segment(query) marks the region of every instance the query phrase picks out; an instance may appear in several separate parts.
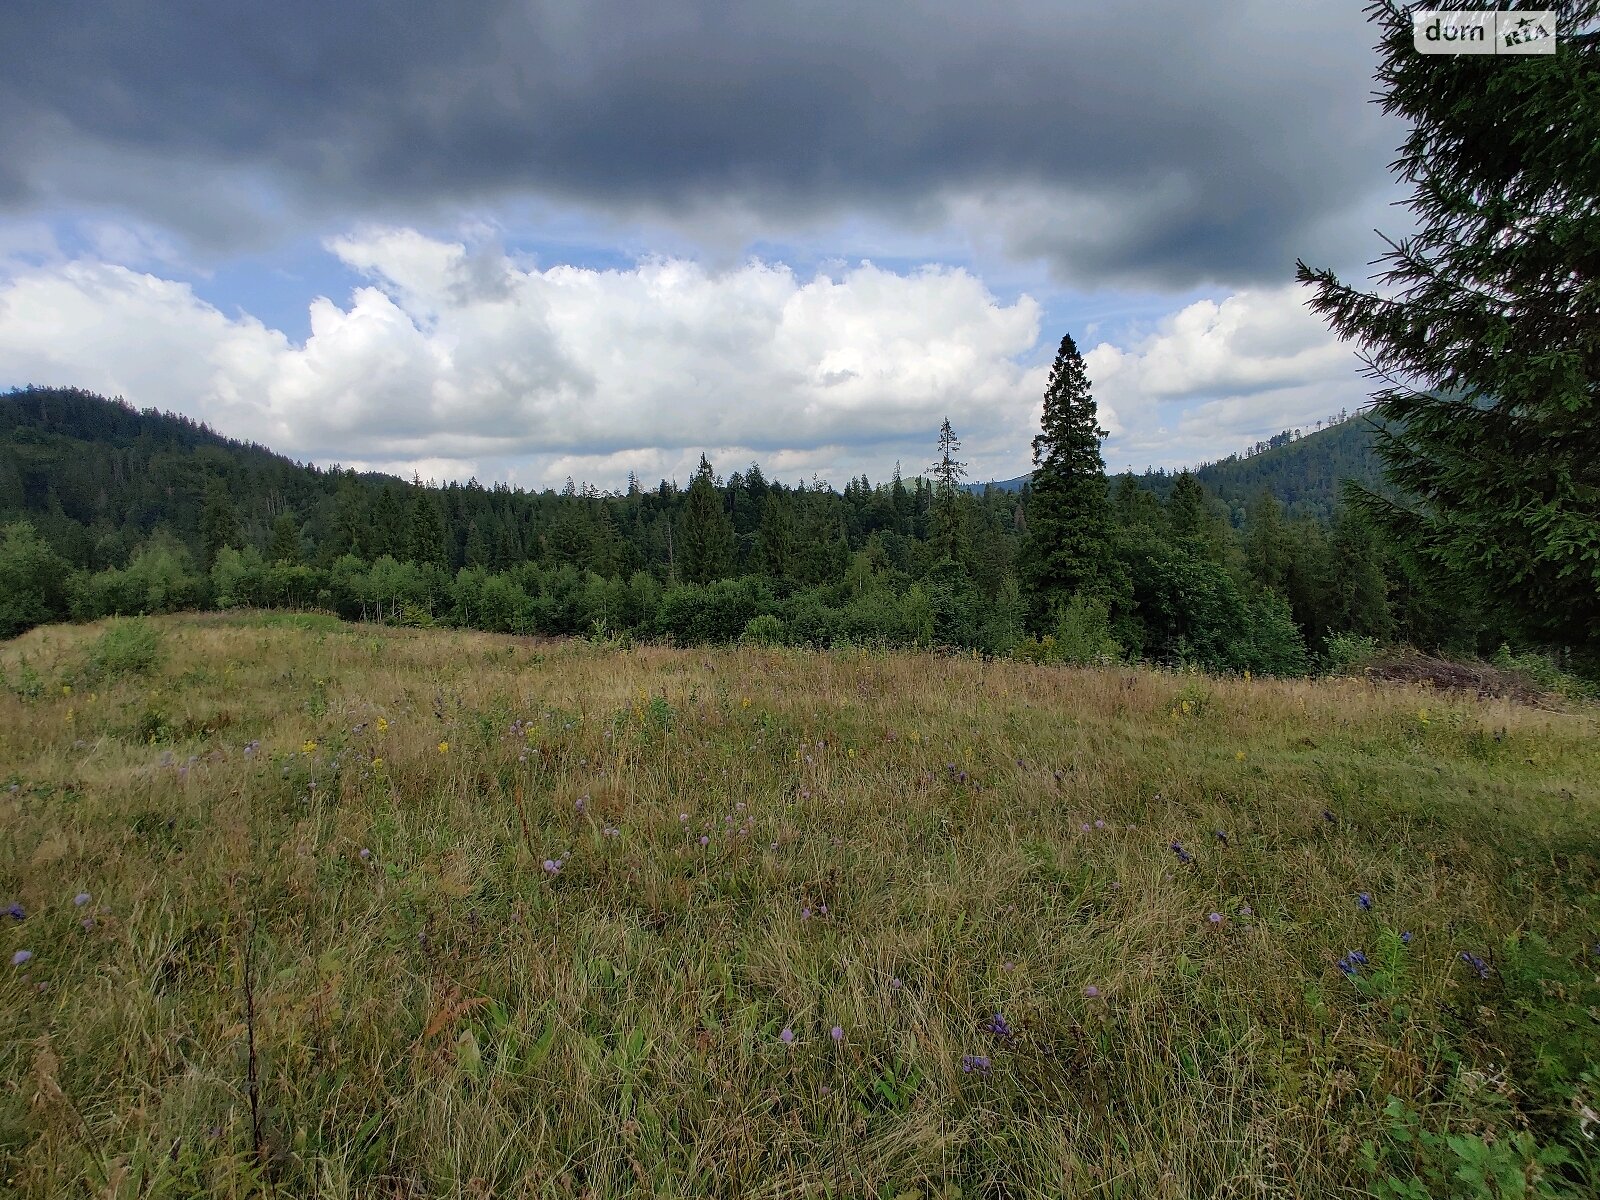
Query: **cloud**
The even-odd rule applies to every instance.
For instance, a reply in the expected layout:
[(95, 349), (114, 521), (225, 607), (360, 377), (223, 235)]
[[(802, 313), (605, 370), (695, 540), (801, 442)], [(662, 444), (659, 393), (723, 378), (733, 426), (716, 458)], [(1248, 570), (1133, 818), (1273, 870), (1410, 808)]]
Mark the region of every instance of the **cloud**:
[(1003, 304), (967, 271), (933, 266), (900, 274), (865, 263), (804, 279), (783, 265), (754, 261), (721, 273), (678, 259), (652, 259), (619, 271), (523, 265), (488, 243), (437, 240), (408, 229), (376, 228), (332, 239), (328, 250), (366, 279), (342, 304), (321, 296), (310, 304), (310, 335), (301, 345), (245, 314), (229, 316), (199, 299), (187, 284), (88, 258), (23, 268), (0, 286), (0, 356), (11, 382), (69, 383), (192, 415), (227, 433), (306, 459), (464, 477), (474, 472), (531, 486), (558, 483), (567, 473), (615, 486), (629, 469), (685, 477), (702, 448), (718, 448), (723, 471), (759, 458), (784, 472), (877, 471), (896, 448), (928, 442), (949, 413), (980, 455), (1016, 447), (1043, 386), (1043, 372), (1022, 363), (1039, 338), (1040, 309), (1027, 295)]
[(533, 201), (631, 228), (671, 229), (722, 248), (849, 229), (960, 238), (1012, 258), (1044, 261), (1068, 283), (1172, 287), (1285, 279), (1297, 254), (1339, 266), (1365, 248), (1397, 134), (1368, 103), (1375, 37), (1356, 6), (1243, 0), (1198, 12), (1185, 0), (1155, 0), (1133, 11), (1111, 4), (820, 1), (800, 6), (681, 0), (652, 4), (542, 0), (354, 0), (334, 6), (302, 0), (251, 6), (143, 0), (66, 0), (6, 7), (0, 19), (0, 204), (17, 213), (90, 208), (155, 223), (222, 254), (298, 231), (357, 220), (440, 226), (468, 211)]
[(1247, 444), (1286, 428), (1302, 427), (1341, 409), (1360, 407), (1367, 391), (1354, 350), (1333, 338), (1324, 324), (1305, 309), (1303, 289), (1294, 286), (1238, 292), (1219, 301), (1201, 300), (1178, 310), (1123, 348), (1103, 341), (1084, 355), (1105, 426), (1112, 432), (1104, 453), (1111, 469), (1193, 465), (1239, 451)]

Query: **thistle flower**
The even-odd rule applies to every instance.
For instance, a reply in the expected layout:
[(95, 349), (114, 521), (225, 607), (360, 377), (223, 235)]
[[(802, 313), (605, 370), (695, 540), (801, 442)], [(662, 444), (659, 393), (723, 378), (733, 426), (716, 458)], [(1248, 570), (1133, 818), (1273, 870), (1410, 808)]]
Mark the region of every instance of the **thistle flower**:
[(705, 835), (701, 835), (698, 840), (698, 844), (702, 847), (708, 846), (709, 842), (709, 837)]

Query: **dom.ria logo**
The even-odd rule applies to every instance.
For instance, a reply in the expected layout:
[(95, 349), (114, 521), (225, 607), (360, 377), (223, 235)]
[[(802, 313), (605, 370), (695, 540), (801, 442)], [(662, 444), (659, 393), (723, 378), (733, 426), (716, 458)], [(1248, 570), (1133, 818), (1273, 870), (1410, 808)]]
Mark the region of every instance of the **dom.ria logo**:
[(1557, 46), (1555, 11), (1551, 10), (1473, 10), (1416, 10), (1412, 13), (1414, 46), (1419, 53), (1456, 55), (1463, 54), (1503, 55), (1555, 54)]

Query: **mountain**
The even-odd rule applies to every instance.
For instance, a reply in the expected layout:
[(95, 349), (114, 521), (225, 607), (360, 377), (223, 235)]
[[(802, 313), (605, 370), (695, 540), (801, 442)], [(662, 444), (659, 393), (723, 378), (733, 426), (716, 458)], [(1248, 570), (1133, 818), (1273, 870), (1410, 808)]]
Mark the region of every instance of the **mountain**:
[[(1233, 525), (1242, 525), (1247, 503), (1264, 490), (1282, 502), (1287, 517), (1305, 516), (1329, 522), (1340, 501), (1344, 481), (1351, 480), (1379, 492), (1387, 490), (1375, 449), (1378, 427), (1369, 417), (1357, 414), (1300, 437), (1286, 430), (1242, 455), (1234, 455), (1193, 469), (1205, 489), (1227, 506)], [(1177, 474), (1157, 469), (1133, 477), (1139, 484), (1163, 500), (1169, 495)], [(981, 494), (986, 487), (1007, 492), (1019, 492), (1032, 476), (1024, 475), (1012, 479), (968, 485), (968, 490)]]

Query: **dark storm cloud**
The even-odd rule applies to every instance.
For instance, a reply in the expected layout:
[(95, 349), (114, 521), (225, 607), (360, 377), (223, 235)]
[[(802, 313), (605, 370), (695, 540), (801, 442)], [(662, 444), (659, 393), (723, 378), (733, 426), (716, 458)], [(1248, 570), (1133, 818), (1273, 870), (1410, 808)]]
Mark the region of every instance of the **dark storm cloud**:
[(14, 210), (92, 204), (122, 208), (204, 240), (224, 243), (297, 221), (405, 216), (530, 195), (621, 217), (747, 221), (753, 233), (779, 237), (808, 223), (865, 218), (930, 229), (948, 221), (1012, 254), (1044, 257), (1070, 280), (1140, 280), (1169, 285), (1284, 277), (1296, 254), (1339, 254), (1382, 181), (1394, 135), (1369, 105), (1372, 36), (1354, 4), (910, 4), (831, 0), (790, 5), (731, 3), (578, 4), (388, 0), (175, 3), (171, 0), (70, 1), (0, 7), (0, 201)]

